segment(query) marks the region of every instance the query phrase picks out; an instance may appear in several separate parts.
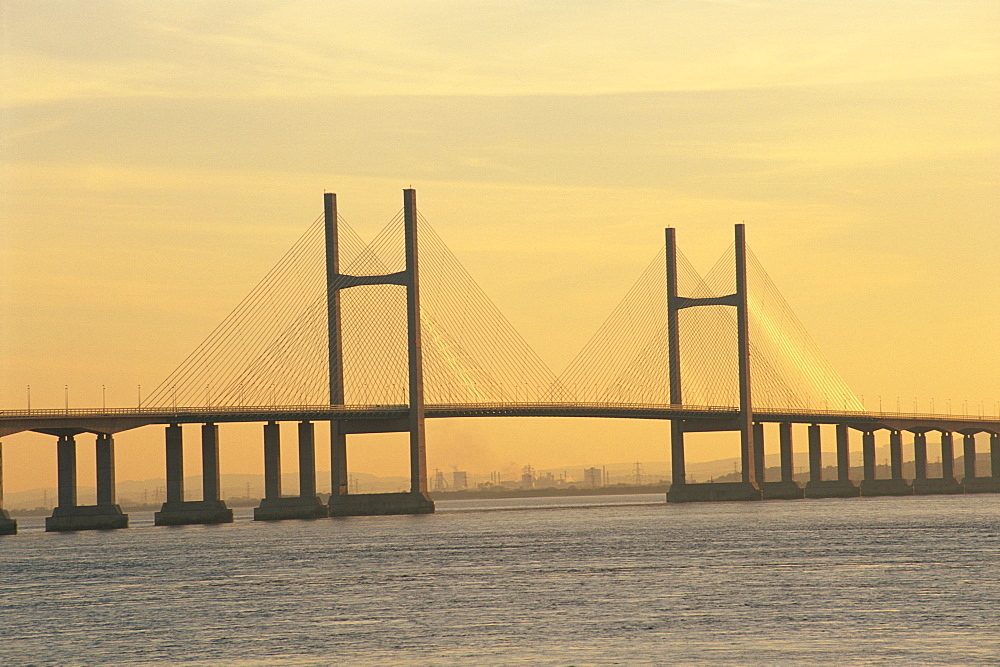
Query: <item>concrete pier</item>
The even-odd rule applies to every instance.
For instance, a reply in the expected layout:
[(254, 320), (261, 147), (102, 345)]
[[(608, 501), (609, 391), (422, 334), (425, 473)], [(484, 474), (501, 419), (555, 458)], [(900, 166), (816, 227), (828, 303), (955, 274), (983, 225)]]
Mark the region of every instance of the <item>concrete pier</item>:
[[(990, 434), (990, 476), (977, 476), (975, 464), (975, 446), (974, 435), (966, 434), (965, 454), (966, 460), (965, 466), (966, 474), (963, 484), (966, 493), (1000, 493), (1000, 437), (996, 434)], [(970, 438), (972, 439), (971, 446), (972, 464), (969, 463), (970, 455)]]
[(672, 485), (667, 494), (667, 501), (673, 503), (721, 501), (754, 501), (763, 499), (761, 489), (747, 482), (721, 482), (719, 483), (690, 483), (679, 485)]
[(752, 444), (754, 463), (754, 469), (756, 473), (756, 478), (748, 481), (756, 481), (759, 487), (766, 479), (766, 475), (764, 461), (764, 423), (757, 422), (752, 424)]
[(273, 422), (264, 426), (265, 482), (265, 496), (261, 501), (260, 506), (254, 509), (254, 520), (263, 521), (324, 518), (329, 515), (327, 506), (321, 502), (316, 493), (315, 468), (315, 444), (314, 425), (310, 422), (300, 422), (298, 428), (300, 495), (283, 497), (280, 492), (280, 436), (278, 425)]
[(760, 484), (762, 499), (767, 500), (777, 500), (800, 499), (805, 497), (804, 489), (794, 482), (776, 481), (768, 482), (766, 481)]
[(76, 443), (74, 435), (64, 434), (59, 436), (57, 447), (58, 503), (51, 516), (46, 519), (46, 531), (53, 532), (127, 528), (128, 517), (115, 502), (114, 445), (111, 434), (98, 434), (96, 449), (97, 505), (81, 506), (77, 504), (77, 476)]
[(73, 507), (77, 505), (77, 458), (75, 437), (71, 435), (62, 435), (57, 438), (57, 507)]
[(864, 431), (862, 437), (863, 469), (863, 481), (874, 481), (876, 478), (876, 463), (875, 440), (874, 432), (870, 431)]
[(813, 424), (808, 427), (808, 451), (810, 483), (822, 481), (822, 464), (821, 435), (820, 426), (817, 424)]
[(964, 492), (963, 486), (957, 482), (954, 476), (954, 453), (952, 433), (944, 430), (941, 434), (941, 464), (942, 476), (938, 478), (926, 478), (926, 441), (924, 441), (924, 478), (914, 479), (912, 486), (915, 495), (930, 495), (959, 494)]
[(789, 422), (782, 422), (779, 426), (779, 447), (781, 478), (781, 482), (792, 482), (794, 473), (793, 466), (793, 455), (792, 424)]
[(298, 424), (299, 483), (300, 497), (316, 496), (315, 432), (313, 422), (304, 421)]
[(965, 433), (963, 437), (964, 480), (974, 480), (977, 476), (975, 434)]
[(783, 421), (779, 426), (779, 447), (781, 475), (781, 480), (768, 481), (764, 478), (765, 474), (764, 455), (764, 433), (763, 424), (755, 424), (754, 439), (755, 450), (758, 454), (760, 480), (758, 484), (764, 500), (779, 499), (800, 499), (804, 497), (804, 490), (797, 484), (793, 480), (791, 424)]
[[(893, 476), (889, 479), (877, 479), (876, 472), (875, 434), (871, 431), (864, 431), (863, 436), (863, 446), (864, 478), (860, 485), (860, 495), (864, 497), (881, 496), (894, 496), (913, 495), (912, 487), (901, 477), (901, 444), (899, 431), (890, 433), (890, 466)], [(898, 468), (899, 476), (895, 476)]]
[(17, 524), (16, 520), (11, 519), (8, 512), (4, 509), (3, 488), (3, 456), (2, 443), (0, 443), (0, 535), (13, 535), (17, 533)]
[(280, 429), (278, 423), (272, 421), (265, 425), (263, 430), (264, 442), (264, 456), (265, 500), (275, 500), (281, 496)]
[(890, 431), (890, 461), (891, 479), (903, 481), (902, 466), (902, 436), (901, 432), (897, 430)]
[(820, 475), (821, 467), (820, 431), (818, 425), (810, 425), (810, 479), (804, 490), (804, 498), (836, 498), (859, 497), (860, 489), (849, 479), (849, 449), (848, 426), (839, 424), (836, 427), (837, 480), (822, 480)]
[(994, 433), (990, 433), (990, 448), (991, 470), (991, 477), (1000, 480), (1000, 434)]
[(914, 485), (919, 481), (927, 480), (927, 456), (926, 433), (917, 431), (914, 435), (914, 441), (913, 445), (914, 451)]
[(332, 497), (329, 507), (329, 517), (388, 515), (411, 514), (429, 514), (435, 511), (434, 503), (427, 493), (402, 493), (355, 494)]
[(184, 501), (183, 442), (181, 426), (174, 423), (166, 427), (166, 454), (167, 500), (154, 515), (154, 525), (177, 525), (229, 523), (233, 521), (233, 513), (220, 498), (220, 475), (218, 441), (218, 426), (212, 423), (202, 425), (202, 443), (203, 499), (199, 501)]
[(950, 432), (941, 432), (941, 451), (942, 479), (949, 482), (955, 482), (954, 469), (954, 447), (953, 434)]

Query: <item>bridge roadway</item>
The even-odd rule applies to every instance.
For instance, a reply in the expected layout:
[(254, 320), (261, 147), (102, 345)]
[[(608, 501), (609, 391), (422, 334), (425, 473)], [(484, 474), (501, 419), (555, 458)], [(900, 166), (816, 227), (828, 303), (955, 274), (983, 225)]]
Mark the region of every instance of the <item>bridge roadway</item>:
[[(386, 405), (221, 406), (217, 407), (17, 410), (0, 412), (0, 437), (29, 430), (57, 437), (59, 503), (46, 522), (46, 530), (71, 530), (128, 527), (128, 517), (115, 502), (114, 434), (148, 425), (166, 425), (167, 500), (155, 517), (156, 525), (232, 522), (232, 512), (221, 499), (218, 424), (264, 422), (265, 495), (255, 513), (256, 520), (373, 514), (433, 512), (433, 502), (425, 490), (425, 478), (420, 476), (409, 494), (348, 494), (346, 484), (346, 456), (339, 458), (331, 444), (331, 462), (336, 492), (325, 506), (316, 493), (315, 438), (313, 426), (318, 420), (331, 422), (331, 435), (409, 431), (409, 405)], [(743, 482), (689, 484), (684, 471), (683, 450), (674, 465), (674, 479), (666, 500), (673, 502), (943, 493), (1000, 492), (1000, 417), (784, 409), (754, 411), (753, 463), (761, 476), (749, 479), (750, 448), (743, 447)], [(523, 403), (426, 404), (426, 418), (539, 417), (653, 419), (680, 421), (681, 432), (739, 431), (743, 419), (736, 407), (667, 405), (541, 402)], [(76, 436), (85, 433), (96, 434), (97, 505), (83, 507), (77, 503)], [(181, 424), (201, 424), (202, 501), (185, 500)], [(299, 467), (299, 496), (282, 496), (278, 422), (298, 421)], [(809, 483), (803, 488), (793, 481), (792, 424), (809, 424)], [(764, 480), (764, 422), (780, 424), (781, 480)], [(836, 426), (837, 479), (824, 479), (819, 425)], [(850, 478), (848, 429), (863, 432), (864, 477), (859, 488)], [(875, 431), (890, 431), (891, 479), (877, 477)], [(941, 477), (928, 478), (927, 432), (941, 433)], [(976, 473), (976, 434), (990, 434), (990, 475), (986, 478)], [(913, 432), (914, 478), (911, 483), (903, 479), (902, 431)], [(963, 434), (965, 474), (960, 484), (954, 474), (954, 432)], [(16, 523), (0, 505), (0, 534), (16, 533)]]
[[(406, 405), (301, 405), (297, 406), (231, 406), (207, 407), (14, 410), (0, 411), (0, 437), (24, 431), (61, 435), (82, 433), (113, 434), (150, 425), (294, 421), (340, 421), (348, 424), (349, 432), (373, 432), (394, 430), (405, 422), (409, 411)], [(692, 406), (571, 402), (459, 403), (425, 405), (426, 418), (531, 417), (597, 418), (684, 420), (689, 431), (721, 431), (738, 429), (739, 409), (725, 406)], [(856, 411), (785, 409), (754, 409), (754, 422), (845, 425), (860, 431), (888, 430), (899, 431), (943, 431), (963, 433), (1000, 433), (1000, 417)]]

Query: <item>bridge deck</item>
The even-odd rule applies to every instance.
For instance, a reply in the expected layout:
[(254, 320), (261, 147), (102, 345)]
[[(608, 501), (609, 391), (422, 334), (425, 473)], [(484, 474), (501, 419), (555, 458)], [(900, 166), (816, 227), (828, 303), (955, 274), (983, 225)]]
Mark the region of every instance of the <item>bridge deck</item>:
[[(0, 411), (0, 436), (26, 431), (49, 433), (74, 432), (115, 433), (155, 424), (267, 422), (272, 421), (361, 421), (406, 419), (409, 407), (402, 405), (302, 405), (298, 406), (240, 406), (163, 408), (137, 408)], [(704, 430), (729, 430), (729, 422), (735, 428), (739, 413), (735, 407), (713, 406), (577, 403), (495, 403), (426, 405), (427, 418), (538, 417), (553, 417), (686, 420), (696, 431), (701, 423)], [(933, 430), (963, 432), (1000, 432), (1000, 418), (964, 415), (938, 415), (853, 411), (787, 409), (783, 410), (754, 410), (754, 421), (771, 423), (844, 424), (859, 430)]]

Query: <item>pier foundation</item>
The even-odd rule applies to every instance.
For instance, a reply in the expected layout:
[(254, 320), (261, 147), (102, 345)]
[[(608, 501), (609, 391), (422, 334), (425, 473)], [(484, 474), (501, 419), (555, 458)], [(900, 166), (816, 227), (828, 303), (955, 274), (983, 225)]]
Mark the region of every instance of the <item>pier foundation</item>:
[(7, 510), (0, 508), (0, 535), (15, 535), (17, 532), (17, 520), (11, 519)]
[(763, 500), (782, 499), (801, 499), (805, 497), (803, 488), (793, 481), (777, 481), (773, 482), (764, 482), (760, 484), (760, 488)]
[(898, 496), (913, 495), (913, 488), (901, 478), (901, 462), (899, 457), (900, 449), (899, 432), (890, 432), (890, 468), (892, 477), (888, 479), (876, 479), (876, 470), (875, 437), (873, 431), (864, 431), (863, 436), (863, 456), (864, 478), (860, 485), (860, 495), (864, 497), (885, 496)]
[(860, 490), (860, 495), (864, 497), (885, 496), (902, 496), (913, 495), (913, 488), (904, 479), (879, 479), (867, 480), (861, 481)]
[(667, 493), (667, 502), (675, 503), (721, 501), (758, 501), (763, 499), (761, 489), (748, 482), (719, 482), (717, 483), (700, 483), (672, 484)]
[(434, 502), (426, 492), (402, 492), (400, 493), (353, 494), (335, 496), (331, 496), (328, 510), (330, 517), (388, 515), (411, 514), (427, 514), (434, 513), (435, 507)]
[(115, 529), (127, 528), (129, 518), (115, 501), (114, 448), (113, 437), (108, 434), (99, 434), (96, 442), (97, 486), (97, 505), (83, 506), (77, 504), (77, 483), (76, 444), (74, 435), (61, 435), (57, 444), (58, 506), (54, 508), (52, 516), (46, 518), (45, 531), (52, 532)]
[(821, 498), (842, 498), (857, 497), (861, 495), (861, 490), (849, 480), (845, 481), (841, 480), (821, 480), (808, 482), (804, 490), (804, 497), (812, 499)]
[(847, 425), (836, 425), (836, 447), (838, 480), (821, 480), (821, 458), (820, 431), (818, 425), (811, 425), (809, 429), (810, 481), (806, 484), (803, 497), (812, 499), (819, 498), (839, 498), (856, 497), (860, 496), (860, 489), (849, 479), (849, 443)]
[(963, 481), (962, 485), (965, 493), (1000, 493), (1000, 479), (992, 477), (978, 477), (974, 478), (968, 478)]
[(315, 491), (315, 453), (314, 428), (312, 422), (301, 422), (298, 426), (300, 491), (298, 496), (281, 497), (280, 462), (280, 435), (278, 423), (272, 422), (264, 426), (265, 490), (265, 496), (261, 501), (260, 506), (254, 509), (254, 520), (265, 521), (324, 518), (329, 515), (327, 506), (321, 502)]
[(941, 460), (942, 478), (926, 478), (926, 440), (923, 444), (925, 461), (924, 466), (924, 477), (912, 481), (914, 495), (933, 495), (960, 494), (964, 492), (964, 487), (954, 478), (954, 462), (953, 437), (951, 432), (941, 432)]
[[(759, 485), (764, 500), (775, 499), (800, 499), (804, 497), (804, 491), (798, 484), (793, 481), (793, 467), (792, 424), (788, 422), (781, 422), (779, 426), (779, 449), (781, 480), (771, 482), (765, 481)], [(759, 441), (763, 442), (763, 432)], [(763, 469), (763, 461), (760, 465)]]
[(220, 479), (218, 437), (218, 426), (214, 424), (203, 424), (202, 432), (203, 499), (199, 501), (184, 501), (183, 447), (182, 432), (179, 424), (171, 424), (166, 429), (166, 452), (167, 500), (154, 515), (154, 525), (177, 525), (231, 523), (233, 519), (233, 513), (220, 498)]
[(933, 495), (960, 494), (965, 492), (964, 486), (953, 479), (936, 478), (914, 479), (912, 485), (914, 495)]

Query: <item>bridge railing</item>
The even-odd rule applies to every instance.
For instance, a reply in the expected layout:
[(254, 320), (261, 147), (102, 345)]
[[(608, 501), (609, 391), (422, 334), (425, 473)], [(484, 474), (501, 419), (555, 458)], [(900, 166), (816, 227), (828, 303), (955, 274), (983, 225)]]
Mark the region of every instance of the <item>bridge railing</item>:
[[(407, 404), (348, 404), (344, 405), (312, 404), (294, 405), (242, 405), (110, 408), (57, 408), (0, 410), (0, 421), (31, 418), (130, 418), (182, 416), (186, 417), (203, 416), (209, 422), (213, 416), (230, 415), (257, 416), (302, 414), (306, 415), (345, 414), (405, 413), (408, 409)], [(444, 403), (426, 404), (428, 413), (510, 412), (579, 411), (629, 413), (672, 412), (692, 414), (732, 415), (739, 409), (734, 406), (583, 402), (510, 402)], [(800, 417), (800, 421), (808, 421), (810, 417), (822, 417), (869, 422), (885, 420), (923, 420), (992, 423), (1000, 422), (1000, 415), (937, 414), (907, 412), (789, 408), (781, 409), (754, 409), (754, 415), (765, 418)]]

